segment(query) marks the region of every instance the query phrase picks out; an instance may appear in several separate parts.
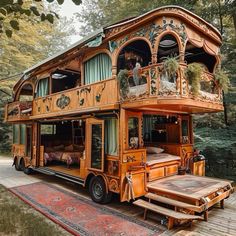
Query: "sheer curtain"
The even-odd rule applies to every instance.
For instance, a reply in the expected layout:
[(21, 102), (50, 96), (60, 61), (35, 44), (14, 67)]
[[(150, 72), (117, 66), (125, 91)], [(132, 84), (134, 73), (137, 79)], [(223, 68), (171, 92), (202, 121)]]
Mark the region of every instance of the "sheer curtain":
[(151, 141), (152, 134), (153, 124), (153, 117), (150, 115), (145, 115), (143, 118), (143, 133), (144, 141)]
[(110, 118), (105, 120), (105, 154), (114, 155), (118, 155), (117, 144), (118, 146), (117, 137), (117, 119), (113, 118)]
[(18, 144), (19, 142), (19, 125), (13, 125), (13, 144)]
[(43, 97), (49, 94), (49, 78), (44, 78), (46, 79), (40, 79), (37, 85), (36, 97)]
[(26, 139), (26, 125), (22, 124), (20, 126), (20, 144), (25, 144), (26, 142), (25, 143)]
[(110, 77), (111, 77), (112, 73), (111, 71), (112, 65), (110, 57), (107, 54), (103, 53), (102, 53), (97, 55), (85, 62), (84, 66), (84, 70), (85, 84), (89, 84), (94, 83), (99, 81), (104, 80)]

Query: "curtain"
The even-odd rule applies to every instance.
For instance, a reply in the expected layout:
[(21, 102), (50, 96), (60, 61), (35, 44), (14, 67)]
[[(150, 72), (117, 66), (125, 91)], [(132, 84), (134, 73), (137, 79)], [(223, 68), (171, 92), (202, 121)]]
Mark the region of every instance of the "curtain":
[(22, 124), (21, 126), (20, 124), (20, 144), (25, 144), (26, 136), (26, 126)]
[(113, 155), (117, 155), (118, 154), (117, 145), (118, 145), (117, 138), (117, 119), (114, 118), (110, 118), (105, 120), (105, 154)]
[(152, 132), (153, 126), (153, 116), (149, 115), (148, 116), (144, 116), (143, 119), (143, 135), (144, 141), (151, 141)]
[(43, 97), (49, 94), (49, 78), (44, 78), (46, 79), (40, 79), (37, 85), (36, 97)]
[(19, 125), (13, 125), (13, 144), (18, 144), (19, 142), (18, 138), (19, 139), (18, 133), (19, 135)]
[(99, 54), (89, 60), (85, 62), (84, 67), (84, 72), (85, 84), (89, 84), (104, 80), (110, 77), (111, 77), (112, 73), (111, 71), (112, 65), (110, 57), (106, 54), (104, 53), (100, 53), (102, 54)]

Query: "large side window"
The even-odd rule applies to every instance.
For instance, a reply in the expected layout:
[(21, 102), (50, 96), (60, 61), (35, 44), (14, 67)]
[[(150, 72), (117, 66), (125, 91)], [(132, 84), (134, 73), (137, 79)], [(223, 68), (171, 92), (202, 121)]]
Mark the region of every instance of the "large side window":
[(84, 63), (84, 74), (85, 84), (89, 84), (104, 80), (109, 78), (110, 76), (111, 78), (112, 73), (111, 71), (112, 65), (110, 57), (107, 54), (103, 53), (102, 53), (95, 56)]
[(117, 119), (113, 118), (110, 118), (105, 120), (105, 154), (111, 155), (115, 155), (115, 157), (118, 153), (117, 143), (118, 145), (117, 138)]
[(40, 79), (37, 85), (36, 92), (36, 97), (43, 97), (49, 94), (49, 78), (43, 78), (45, 79)]

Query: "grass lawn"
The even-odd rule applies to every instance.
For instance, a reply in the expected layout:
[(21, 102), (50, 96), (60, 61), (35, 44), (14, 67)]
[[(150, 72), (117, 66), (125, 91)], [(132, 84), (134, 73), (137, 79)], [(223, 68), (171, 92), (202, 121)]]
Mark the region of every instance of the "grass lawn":
[(0, 236), (6, 235), (27, 236), (45, 236), (47, 235), (54, 236), (58, 235), (63, 236), (67, 236), (72, 235), (66, 231), (56, 224), (51, 221), (41, 214), (22, 201), (0, 184)]

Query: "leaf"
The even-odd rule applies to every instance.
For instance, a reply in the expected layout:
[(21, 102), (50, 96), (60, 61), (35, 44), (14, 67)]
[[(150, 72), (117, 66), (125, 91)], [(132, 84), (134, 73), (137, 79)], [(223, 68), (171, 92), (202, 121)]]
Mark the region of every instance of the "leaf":
[(25, 15), (30, 16), (31, 15), (31, 11), (29, 9), (25, 9), (24, 12)]
[(54, 18), (52, 14), (47, 14), (46, 18), (52, 25), (54, 21)]
[(49, 11), (58, 19), (60, 19), (59, 15), (55, 12), (53, 11)]
[(46, 16), (45, 13), (42, 13), (41, 16), (41, 21), (45, 21), (46, 20)]
[(61, 5), (64, 3), (64, 0), (57, 0), (58, 4)]
[(37, 7), (33, 6), (32, 7), (31, 5), (30, 10), (35, 14), (33, 15), (40, 16), (40, 14), (38, 10), (37, 11)]
[(16, 30), (19, 30), (19, 22), (15, 20), (11, 20), (10, 23), (11, 27)]
[(11, 38), (12, 36), (12, 30), (8, 30), (8, 28), (5, 32), (8, 38)]
[(23, 0), (17, 0), (17, 2), (19, 5), (23, 5)]
[(12, 5), (13, 4), (13, 0), (1, 0), (0, 3), (0, 7), (4, 7), (8, 4)]
[(55, 0), (47, 0), (47, 2), (51, 3)]
[(1, 14), (6, 16), (7, 14), (7, 13), (6, 9), (2, 8), (0, 8), (0, 12)]
[(78, 5), (82, 3), (82, 1), (80, 0), (72, 0), (72, 2), (76, 5)]

